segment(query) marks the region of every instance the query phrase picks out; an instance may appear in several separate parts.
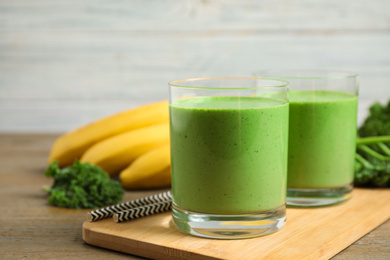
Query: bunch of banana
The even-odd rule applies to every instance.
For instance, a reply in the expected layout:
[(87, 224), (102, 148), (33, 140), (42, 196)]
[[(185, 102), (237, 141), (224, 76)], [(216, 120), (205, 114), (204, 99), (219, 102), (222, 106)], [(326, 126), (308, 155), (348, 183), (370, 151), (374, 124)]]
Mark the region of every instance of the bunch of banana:
[(155, 188), (167, 186), (171, 184), (171, 177), (170, 144), (168, 143), (164, 145), (153, 149), (137, 158), (130, 166), (120, 172), (120, 179), (124, 188), (130, 189), (151, 188)]
[(156, 188), (169, 186), (171, 182), (170, 173), (169, 117), (168, 104), (167, 100), (146, 105), (119, 113), (99, 120), (63, 135), (56, 140), (52, 148), (49, 158), (49, 163), (57, 161), (60, 167), (65, 167), (71, 165), (76, 160), (93, 164), (100, 167), (112, 177), (119, 175), (121, 181), (124, 188), (131, 189), (137, 189)]

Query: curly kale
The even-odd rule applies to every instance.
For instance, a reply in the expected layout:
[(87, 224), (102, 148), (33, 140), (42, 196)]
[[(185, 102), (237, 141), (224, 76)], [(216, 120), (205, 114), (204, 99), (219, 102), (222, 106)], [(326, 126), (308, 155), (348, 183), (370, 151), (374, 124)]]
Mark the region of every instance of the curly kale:
[(44, 174), (48, 177), (54, 177), (54, 182), (52, 186), (44, 188), (50, 193), (48, 200), (51, 205), (70, 208), (95, 208), (117, 203), (121, 201), (124, 193), (123, 189), (120, 182), (113, 180), (103, 171), (98, 167), (87, 163), (83, 163), (76, 161), (72, 166), (62, 169), (59, 168), (57, 162), (53, 162), (48, 168)]
[(358, 133), (357, 146), (355, 158), (355, 171), (354, 182), (356, 186), (375, 187), (390, 187), (390, 99), (386, 107), (378, 102), (372, 104), (369, 110), (369, 114), (360, 128), (358, 128)]
[(357, 150), (355, 156), (355, 175), (354, 182), (356, 186), (377, 187), (390, 187), (390, 135), (388, 136), (379, 136), (359, 138), (357, 140)]
[(382, 105), (378, 102), (374, 103), (370, 108), (368, 117), (365, 120), (362, 126), (358, 129), (358, 133), (360, 137), (376, 136), (390, 135), (390, 99), (387, 106)]

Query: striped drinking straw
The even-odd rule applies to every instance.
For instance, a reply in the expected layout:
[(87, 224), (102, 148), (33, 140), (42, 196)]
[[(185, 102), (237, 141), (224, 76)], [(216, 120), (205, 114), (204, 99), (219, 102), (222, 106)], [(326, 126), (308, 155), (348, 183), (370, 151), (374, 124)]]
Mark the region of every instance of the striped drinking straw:
[(172, 207), (172, 201), (165, 201), (157, 203), (156, 203), (139, 207), (123, 211), (118, 212), (113, 214), (113, 220), (118, 223), (118, 222), (122, 222), (142, 217), (159, 213), (167, 211), (171, 209)]
[[(133, 209), (138, 208), (143, 206), (152, 205), (163, 202), (167, 202), (171, 203), (172, 196), (170, 191), (161, 193), (142, 198), (123, 203), (110, 206), (92, 211), (87, 213), (87, 220), (91, 222), (111, 217), (116, 213)], [(149, 211), (148, 216), (149, 215), (161, 212), (159, 208), (155, 208), (152, 212), (149, 208)], [(136, 213), (140, 216), (145, 213), (141, 213)], [(157, 210), (159, 212), (153, 212)]]

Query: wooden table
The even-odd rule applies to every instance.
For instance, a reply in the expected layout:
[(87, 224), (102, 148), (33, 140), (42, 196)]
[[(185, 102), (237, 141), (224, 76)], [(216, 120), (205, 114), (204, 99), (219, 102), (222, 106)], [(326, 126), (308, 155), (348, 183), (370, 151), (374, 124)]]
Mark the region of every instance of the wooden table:
[[(30, 259), (57, 259), (66, 258), (89, 259), (105, 259), (109, 258), (122, 259), (141, 259), (137, 257), (91, 246), (82, 241), (82, 224), (85, 220), (85, 215), (88, 210), (63, 209), (50, 206), (47, 202), (47, 194), (43, 191), (42, 186), (51, 185), (52, 181), (44, 176), (44, 172), (47, 166), (47, 159), (50, 147), (57, 136), (53, 135), (21, 134), (0, 134), (0, 213), (0, 259), (16, 259), (24, 257)], [(338, 254), (332, 259), (390, 259), (390, 219), (380, 226)], [(132, 191), (125, 194), (124, 200), (129, 200), (155, 193), (155, 191)]]

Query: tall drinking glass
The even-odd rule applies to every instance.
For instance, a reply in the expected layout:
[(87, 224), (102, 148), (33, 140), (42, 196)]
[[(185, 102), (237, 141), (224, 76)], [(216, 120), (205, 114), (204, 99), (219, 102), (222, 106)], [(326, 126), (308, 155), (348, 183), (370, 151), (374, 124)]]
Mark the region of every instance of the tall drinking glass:
[(288, 125), (288, 85), (285, 81), (250, 78), (233, 78), (226, 77), (177, 80), (169, 83), (170, 95), (171, 165), (172, 172), (173, 222), (180, 230), (198, 236), (222, 239), (236, 239), (253, 237), (275, 232), (285, 224), (285, 208), (287, 165)]
[(287, 80), (290, 84), (290, 104), (289, 137), (287, 195), (287, 205), (308, 207), (313, 206), (322, 206), (336, 204), (349, 199), (352, 195), (354, 172), (354, 162), (357, 122), (358, 88), (358, 75), (354, 73), (338, 71), (310, 70), (270, 70), (256, 73), (257, 78), (273, 78)]

